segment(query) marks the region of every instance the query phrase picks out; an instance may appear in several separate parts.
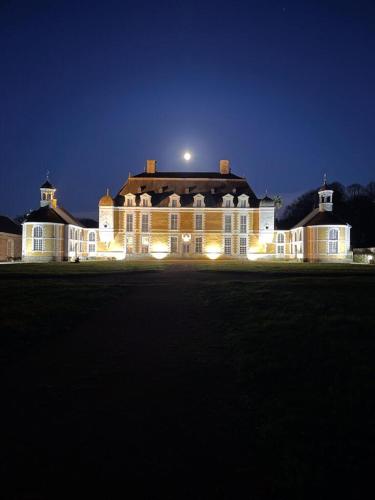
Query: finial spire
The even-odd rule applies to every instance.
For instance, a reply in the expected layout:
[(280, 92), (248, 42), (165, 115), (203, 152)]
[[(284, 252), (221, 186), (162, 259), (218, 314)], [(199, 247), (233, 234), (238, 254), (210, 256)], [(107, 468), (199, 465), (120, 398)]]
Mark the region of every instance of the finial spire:
[(107, 187), (106, 191), (106, 195), (109, 196), (109, 188)]
[(48, 169), (46, 172), (46, 180), (49, 181), (49, 178), (50, 172)]
[(327, 175), (325, 172), (323, 177), (324, 185), (328, 184), (327, 183)]

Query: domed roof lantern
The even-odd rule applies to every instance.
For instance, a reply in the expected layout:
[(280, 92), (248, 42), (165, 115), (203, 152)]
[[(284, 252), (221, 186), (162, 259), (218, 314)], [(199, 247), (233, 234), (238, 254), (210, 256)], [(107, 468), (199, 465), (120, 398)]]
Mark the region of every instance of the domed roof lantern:
[(113, 198), (109, 195), (109, 190), (107, 187), (106, 193), (104, 196), (103, 195), (99, 201), (99, 206), (114, 206), (114, 202)]
[(41, 207), (48, 206), (56, 207), (57, 205), (57, 200), (55, 196), (56, 190), (57, 189), (53, 186), (49, 180), (49, 171), (47, 171), (46, 175), (46, 179), (44, 183), (40, 186), (40, 205)]
[(260, 206), (263, 207), (274, 207), (275, 205), (274, 200), (268, 196), (267, 189), (264, 197), (260, 199)]
[(333, 209), (333, 190), (329, 188), (328, 184), (327, 183), (327, 176), (328, 175), (324, 174), (323, 183), (318, 192), (319, 200), (319, 211), (323, 212), (324, 211), (332, 211)]

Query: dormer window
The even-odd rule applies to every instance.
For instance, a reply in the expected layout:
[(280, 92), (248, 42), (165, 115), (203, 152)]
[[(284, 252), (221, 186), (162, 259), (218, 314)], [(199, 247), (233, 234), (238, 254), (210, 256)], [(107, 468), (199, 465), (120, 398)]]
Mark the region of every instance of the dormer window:
[(142, 207), (150, 207), (151, 205), (151, 196), (145, 193), (146, 194), (142, 194), (140, 198), (141, 202), (140, 203)]
[(135, 205), (135, 195), (130, 193), (125, 195), (125, 206), (128, 207), (134, 207)]
[(194, 202), (193, 206), (199, 208), (204, 207), (205, 205), (204, 200), (204, 196), (200, 194), (198, 194), (194, 196)]
[(172, 194), (169, 198), (169, 206), (173, 208), (176, 208), (181, 206), (180, 203), (180, 196), (176, 194)]
[(227, 194), (223, 196), (223, 207), (226, 208), (230, 208), (234, 207), (233, 199), (233, 195), (229, 194)]
[(239, 196), (238, 199), (237, 207), (240, 208), (248, 208), (249, 206), (249, 198), (247, 195), (243, 194)]

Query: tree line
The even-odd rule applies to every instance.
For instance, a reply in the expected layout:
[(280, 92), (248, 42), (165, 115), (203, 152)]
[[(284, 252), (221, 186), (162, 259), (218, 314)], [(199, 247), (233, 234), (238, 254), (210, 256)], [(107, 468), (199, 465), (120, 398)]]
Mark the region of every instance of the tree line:
[[(365, 186), (358, 184), (352, 184), (346, 187), (342, 184), (338, 182), (329, 183), (329, 189), (334, 190), (333, 199), (333, 207), (334, 213), (341, 217), (345, 223), (349, 223), (352, 227), (351, 232), (351, 243), (353, 248), (368, 247), (375, 247), (375, 182), (373, 181)], [(285, 210), (278, 222), (281, 227), (292, 227), (305, 217), (311, 210), (318, 207), (318, 189), (314, 189), (306, 192), (285, 208)]]

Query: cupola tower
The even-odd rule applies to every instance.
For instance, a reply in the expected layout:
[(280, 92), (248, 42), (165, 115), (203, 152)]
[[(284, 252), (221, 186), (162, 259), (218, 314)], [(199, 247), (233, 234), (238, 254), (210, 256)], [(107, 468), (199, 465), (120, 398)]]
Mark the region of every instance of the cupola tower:
[(324, 180), (323, 184), (319, 190), (318, 192), (319, 198), (319, 211), (323, 212), (326, 211), (332, 211), (333, 207), (333, 190), (329, 189), (329, 188), (326, 181), (326, 175), (324, 175)]
[(47, 206), (51, 206), (55, 208), (57, 205), (57, 200), (55, 195), (56, 193), (56, 189), (50, 182), (47, 174), (47, 178), (45, 182), (41, 185), (40, 190), (40, 206), (42, 207)]

